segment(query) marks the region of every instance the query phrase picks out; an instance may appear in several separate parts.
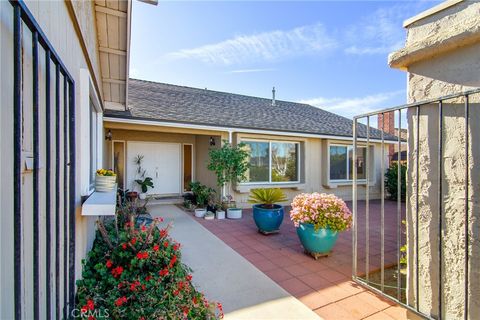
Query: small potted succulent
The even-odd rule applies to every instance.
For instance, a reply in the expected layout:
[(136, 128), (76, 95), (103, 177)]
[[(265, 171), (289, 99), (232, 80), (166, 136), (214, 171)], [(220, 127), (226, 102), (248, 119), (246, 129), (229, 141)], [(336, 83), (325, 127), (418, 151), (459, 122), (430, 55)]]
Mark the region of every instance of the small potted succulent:
[(95, 190), (98, 192), (109, 192), (115, 190), (116, 180), (116, 175), (114, 171), (106, 169), (100, 169), (96, 171)]
[(283, 191), (278, 188), (260, 188), (258, 189), (252, 189), (249, 198), (249, 203), (253, 203), (253, 217), (259, 231), (264, 234), (268, 234), (278, 232), (284, 216), (284, 210), (282, 205), (276, 203), (288, 201)]
[(214, 220), (215, 218), (215, 213), (214, 213), (210, 211), (209, 211), (205, 214), (204, 219), (207, 220)]
[(140, 187), (142, 192), (139, 194), (139, 198), (143, 200), (146, 199), (146, 194), (148, 190), (149, 187), (152, 188), (154, 187), (151, 177), (146, 177), (146, 178), (142, 180), (140, 179), (135, 180), (136, 183), (139, 184)]
[(332, 194), (308, 193), (304, 193), (296, 196), (291, 204), (292, 208), (290, 212), (290, 216), (295, 225), (300, 240), (306, 252), (310, 254), (316, 259), (321, 256), (325, 256), (329, 254), (336, 242), (339, 232), (347, 230), (352, 226), (352, 214), (343, 200)]

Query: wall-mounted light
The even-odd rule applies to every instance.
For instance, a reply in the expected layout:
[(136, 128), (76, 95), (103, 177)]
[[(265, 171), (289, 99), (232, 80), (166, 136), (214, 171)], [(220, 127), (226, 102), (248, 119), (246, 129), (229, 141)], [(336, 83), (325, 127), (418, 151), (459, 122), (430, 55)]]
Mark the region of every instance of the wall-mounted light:
[(111, 130), (108, 130), (108, 131), (105, 136), (105, 140), (110, 141), (112, 140), (112, 134)]
[(215, 140), (214, 137), (211, 136), (209, 140), (210, 147), (211, 146), (215, 146), (216, 142), (215, 144)]

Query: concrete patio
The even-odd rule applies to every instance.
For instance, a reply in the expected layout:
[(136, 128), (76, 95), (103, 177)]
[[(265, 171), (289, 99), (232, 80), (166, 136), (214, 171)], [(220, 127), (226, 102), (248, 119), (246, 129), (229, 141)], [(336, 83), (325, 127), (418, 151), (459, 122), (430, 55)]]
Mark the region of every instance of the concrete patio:
[[(289, 293), (322, 318), (331, 319), (407, 319), (407, 310), (359, 286), (351, 280), (352, 264), (351, 232), (344, 232), (340, 236), (332, 254), (316, 261), (305, 254), (296, 234), (295, 228), (286, 211), (280, 233), (267, 236), (258, 233), (250, 210), (244, 210), (243, 218), (239, 220), (207, 220), (195, 218), (190, 214), (191, 220), (197, 221)], [(385, 266), (396, 264), (397, 257), (396, 228), (397, 224), (396, 213), (396, 202), (385, 201)], [(380, 269), (380, 201), (370, 201), (370, 272)], [(365, 232), (360, 232), (359, 237), (358, 267), (361, 274), (365, 272)], [(365, 202), (359, 202), (359, 230), (365, 230)], [(208, 259), (216, 259), (214, 249)], [(212, 278), (216, 277), (212, 272)], [(296, 319), (302, 319), (299, 315)]]

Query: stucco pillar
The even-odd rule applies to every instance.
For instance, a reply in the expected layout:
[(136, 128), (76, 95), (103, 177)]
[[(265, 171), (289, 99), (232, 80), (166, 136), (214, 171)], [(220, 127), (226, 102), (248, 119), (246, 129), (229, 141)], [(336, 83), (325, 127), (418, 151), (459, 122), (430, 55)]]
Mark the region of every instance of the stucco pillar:
[[(466, 167), (464, 98), (449, 102), (443, 105), (442, 159), (442, 193), (439, 192), (439, 121), (437, 104), (422, 106), (419, 119), (419, 133), (417, 138), (417, 122), (416, 109), (412, 107), (407, 113), (409, 128), (408, 144), (409, 152), (409, 165), (407, 173), (408, 184), (407, 229), (408, 258), (407, 295), (408, 303), (415, 307), (418, 301), (420, 311), (427, 314), (438, 315), (440, 289), (443, 319), (458, 319), (463, 318), (465, 295), (465, 213), (470, 216), (470, 254), (468, 282), (469, 294), (469, 319), (480, 319), (480, 288), (479, 204), (480, 180), (479, 164), (480, 156), (480, 118), (477, 105), (471, 105), (469, 139), (469, 162), (468, 173), (470, 178), (469, 185), (468, 212), (465, 205), (465, 177)], [(440, 234), (442, 238), (441, 246), (442, 258), (440, 261), (440, 248), (439, 244)], [(440, 229), (439, 213), (442, 213), (442, 228)], [(417, 181), (418, 183), (418, 221), (417, 218)], [(416, 247), (418, 243), (418, 260), (417, 265)], [(418, 268), (418, 297), (417, 294), (417, 266)], [(416, 232), (418, 226), (418, 242)], [(417, 153), (417, 139), (419, 148)]]

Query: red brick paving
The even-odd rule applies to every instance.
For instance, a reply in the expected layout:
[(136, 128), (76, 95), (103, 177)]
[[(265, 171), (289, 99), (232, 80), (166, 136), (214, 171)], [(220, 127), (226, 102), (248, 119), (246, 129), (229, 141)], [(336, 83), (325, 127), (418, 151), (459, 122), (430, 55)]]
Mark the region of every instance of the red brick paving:
[[(279, 233), (266, 236), (259, 233), (253, 220), (251, 210), (244, 210), (242, 220), (207, 220), (195, 218), (199, 222), (291, 294), (296, 297), (324, 319), (386, 319), (406, 319), (406, 310), (390, 301), (363, 288), (351, 280), (352, 264), (351, 231), (341, 233), (331, 255), (316, 260), (305, 254), (297, 236), (295, 228), (289, 218), (287, 210)], [(395, 202), (385, 201), (385, 266), (396, 264), (397, 255), (396, 230), (397, 223)], [(380, 201), (370, 201), (370, 271), (380, 268)], [(358, 269), (360, 273), (364, 273), (365, 267), (365, 232), (359, 232), (358, 237), (359, 250)], [(359, 230), (365, 230), (364, 203), (359, 202)]]

